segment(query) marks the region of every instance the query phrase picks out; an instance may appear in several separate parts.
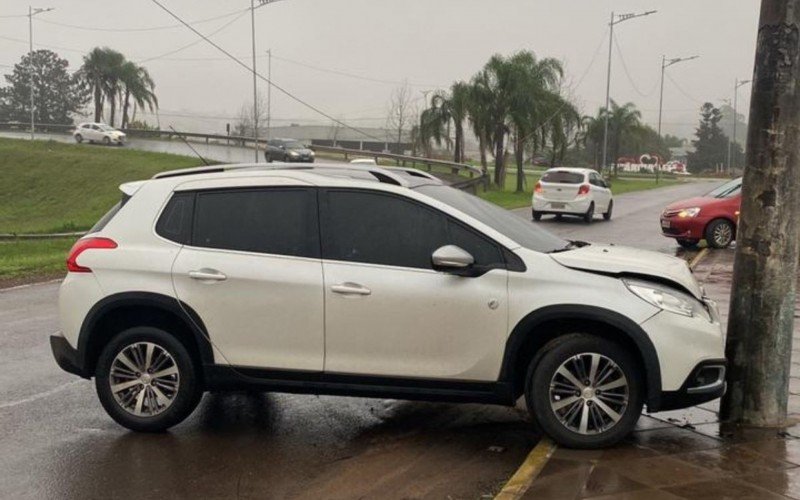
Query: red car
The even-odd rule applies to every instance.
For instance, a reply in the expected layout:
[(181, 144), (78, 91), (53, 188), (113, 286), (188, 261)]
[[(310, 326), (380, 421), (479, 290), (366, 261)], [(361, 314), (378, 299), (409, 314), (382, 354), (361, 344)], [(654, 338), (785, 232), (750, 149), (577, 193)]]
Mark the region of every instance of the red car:
[(675, 238), (680, 245), (686, 248), (691, 248), (704, 238), (709, 246), (715, 248), (724, 248), (730, 245), (735, 238), (741, 200), (741, 178), (737, 178), (717, 188), (703, 196), (679, 201), (671, 204), (662, 212), (660, 222), (663, 235), (671, 238)]

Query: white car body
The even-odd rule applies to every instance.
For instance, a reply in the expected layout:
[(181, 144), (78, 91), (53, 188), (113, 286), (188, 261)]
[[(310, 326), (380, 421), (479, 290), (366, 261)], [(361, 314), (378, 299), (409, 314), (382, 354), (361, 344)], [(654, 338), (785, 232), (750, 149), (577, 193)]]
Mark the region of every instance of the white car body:
[(591, 169), (579, 168), (552, 168), (545, 172), (536, 186), (532, 198), (532, 210), (534, 214), (562, 214), (584, 216), (591, 208), (594, 214), (607, 214), (613, 203), (613, 198), (610, 187), (600, 174)]
[[(490, 225), (428, 194), (444, 187), (440, 182), (398, 170), (339, 165), (300, 168), (223, 166), (199, 169), (121, 186), (127, 202), (98, 230), (84, 237), (112, 239), (118, 247), (84, 251), (76, 260), (92, 272), (69, 272), (60, 289), (61, 333), (52, 340), (54, 354), (62, 368), (85, 377), (93, 376), (96, 335), (97, 314), (125, 297), (125, 308), (151, 300), (180, 307), (209, 341), (203, 361), (208, 387), (224, 367), (270, 374), (272, 390), (475, 401), (511, 404), (520, 396), (517, 349), (537, 322), (558, 316), (593, 324), (605, 321), (622, 330), (608, 335), (634, 335), (623, 342), (640, 345), (647, 383), (647, 404), (653, 412), (718, 397), (724, 390), (724, 341), (715, 305), (708, 301), (683, 260), (653, 252), (610, 246), (589, 246), (551, 253), (531, 250)], [(216, 190), (264, 188), (327, 190), (360, 190), (425, 206), (491, 240), (503, 253), (506, 264), (471, 277), (430, 269), (354, 261), (209, 248), (173, 241), (157, 233), (157, 224), (171, 196)], [(665, 282), (709, 312), (707, 317), (677, 315), (636, 297), (621, 277)], [(722, 367), (718, 379), (698, 396), (691, 396), (692, 375), (706, 362)], [(275, 381), (276, 373), (291, 373), (291, 380)], [(309, 374), (304, 386), (292, 385), (304, 374)], [(373, 171), (383, 177), (380, 183), (368, 175)], [(363, 393), (351, 384), (364, 384)]]
[(126, 140), (126, 134), (103, 123), (88, 122), (79, 124), (74, 131), (73, 136), (79, 143), (84, 141), (118, 145), (123, 145)]

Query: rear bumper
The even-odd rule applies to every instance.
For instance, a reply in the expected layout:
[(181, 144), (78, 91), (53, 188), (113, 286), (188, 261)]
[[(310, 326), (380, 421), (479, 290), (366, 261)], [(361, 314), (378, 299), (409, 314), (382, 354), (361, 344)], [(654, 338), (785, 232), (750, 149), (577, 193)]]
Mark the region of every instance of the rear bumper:
[(89, 375), (85, 372), (83, 360), (81, 358), (78, 351), (70, 345), (66, 338), (60, 335), (50, 335), (50, 341), (51, 349), (56, 362), (61, 369), (65, 371), (89, 379)]
[(588, 210), (590, 205), (593, 201), (591, 197), (586, 196), (567, 201), (551, 200), (537, 196), (532, 197), (532, 210), (544, 214), (585, 214)]
[(650, 412), (665, 411), (690, 407), (720, 398), (726, 393), (725, 375), (727, 362), (723, 359), (703, 361), (694, 368), (678, 391), (662, 391), (657, 408), (647, 408)]

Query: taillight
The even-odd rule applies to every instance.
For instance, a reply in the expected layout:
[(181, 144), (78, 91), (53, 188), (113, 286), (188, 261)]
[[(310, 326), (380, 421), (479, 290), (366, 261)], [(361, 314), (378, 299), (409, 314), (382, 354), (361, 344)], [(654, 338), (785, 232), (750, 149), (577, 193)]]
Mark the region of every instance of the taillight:
[(590, 188), (591, 187), (587, 184), (584, 184), (579, 187), (578, 193), (579, 197), (581, 195), (589, 194)]
[(81, 266), (77, 263), (77, 259), (84, 251), (92, 249), (112, 249), (117, 248), (117, 243), (108, 238), (96, 237), (79, 239), (73, 246), (69, 252), (66, 261), (68, 272), (91, 272), (91, 269), (87, 267)]
[(537, 182), (535, 185), (534, 189), (534, 193), (542, 193), (543, 189), (542, 188), (541, 182)]

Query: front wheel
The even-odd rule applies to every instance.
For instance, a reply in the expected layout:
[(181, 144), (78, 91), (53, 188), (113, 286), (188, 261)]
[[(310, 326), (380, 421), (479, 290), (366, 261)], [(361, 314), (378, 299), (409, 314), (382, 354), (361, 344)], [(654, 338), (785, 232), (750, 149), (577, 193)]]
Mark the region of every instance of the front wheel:
[(197, 371), (188, 350), (178, 339), (161, 329), (150, 327), (135, 327), (124, 331), (112, 339), (101, 352), (96, 368), (95, 379), (96, 390), (101, 403), (106, 411), (117, 423), (134, 431), (159, 432), (179, 423), (189, 416), (196, 407), (202, 395), (202, 389)]
[(542, 216), (541, 212), (535, 211), (537, 210), (532, 210), (532, 219), (535, 221), (540, 221)]
[(104, 137), (103, 140), (103, 144), (107, 146), (110, 145), (110, 141), (111, 142), (109, 137)]
[(265, 161), (268, 163), (272, 163), (273, 160), (272, 159), (271, 155), (267, 152), (264, 153), (265, 159)]
[(607, 221), (611, 220), (613, 208), (613, 200), (610, 200), (608, 206), (607, 211), (603, 214), (603, 218), (606, 222)]
[(730, 221), (722, 219), (718, 219), (711, 222), (707, 227), (705, 233), (705, 238), (709, 246), (719, 249), (728, 247), (734, 239), (734, 234), (735, 230), (733, 225)]
[(581, 333), (576, 333), (557, 338), (544, 347), (543, 353), (529, 367), (526, 379), (525, 397), (529, 412), (545, 433), (560, 444), (571, 448), (592, 449), (610, 446), (618, 442), (631, 432), (640, 416), (643, 405), (643, 393), (642, 376), (639, 365), (627, 350), (619, 345), (598, 337)]

